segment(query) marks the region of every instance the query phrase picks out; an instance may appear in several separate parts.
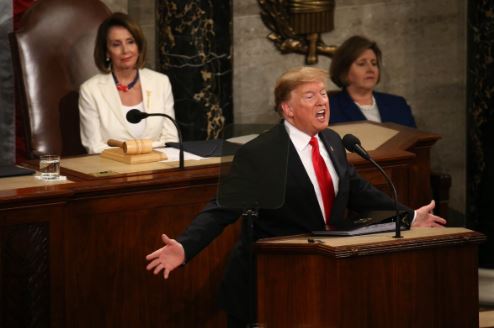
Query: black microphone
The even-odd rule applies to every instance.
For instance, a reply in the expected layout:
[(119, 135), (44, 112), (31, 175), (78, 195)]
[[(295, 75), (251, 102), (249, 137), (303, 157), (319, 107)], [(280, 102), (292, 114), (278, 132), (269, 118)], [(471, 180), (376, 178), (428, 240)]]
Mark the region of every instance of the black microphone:
[(360, 140), (355, 136), (351, 134), (346, 134), (342, 139), (344, 146), (348, 151), (356, 153), (363, 158), (371, 162), (383, 175), (392, 189), (393, 195), (394, 206), (396, 213), (396, 217), (395, 224), (396, 222), (395, 234), (394, 238), (401, 238), (401, 217), (398, 209), (397, 202), (397, 194), (395, 186), (391, 180), (380, 165), (372, 159), (365, 149), (361, 145)]
[(184, 168), (184, 154), (182, 136), (181, 130), (175, 120), (170, 116), (166, 114), (162, 113), (148, 113), (142, 112), (137, 109), (132, 109), (126, 114), (126, 118), (128, 122), (135, 124), (139, 123), (141, 120), (146, 118), (150, 116), (158, 116), (165, 117), (171, 121), (174, 125), (177, 131), (178, 136), (179, 140), (179, 168), (182, 169)]
[(361, 145), (361, 143), (359, 139), (355, 136), (351, 134), (346, 134), (343, 138), (343, 143), (345, 147), (348, 151), (357, 153), (360, 156), (367, 160), (371, 161), (371, 157), (370, 156), (367, 152)]
[(149, 116), (148, 113), (142, 112), (137, 109), (132, 109), (127, 113), (126, 117), (127, 121), (131, 123), (135, 124), (139, 123), (142, 119), (146, 118)]

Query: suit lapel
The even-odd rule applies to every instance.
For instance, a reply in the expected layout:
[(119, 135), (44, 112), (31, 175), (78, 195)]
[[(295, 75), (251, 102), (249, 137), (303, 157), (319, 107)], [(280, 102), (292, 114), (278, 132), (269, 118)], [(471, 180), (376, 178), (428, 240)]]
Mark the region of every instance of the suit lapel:
[(376, 101), (376, 103), (381, 118), (381, 122), (386, 122), (388, 121), (395, 122), (397, 121), (393, 119), (393, 115), (392, 106), (388, 106), (388, 105), (381, 95), (382, 94), (374, 92), (373, 94)]
[(322, 141), (324, 146), (328, 153), (337, 173), (340, 178), (341, 178), (344, 171), (344, 166), (339, 159), (335, 153), (334, 149), (331, 144), (331, 142), (329, 137), (324, 131), (320, 133), (319, 132), (319, 136)]
[[(346, 163), (346, 157), (342, 158), (332, 145), (336, 142), (332, 136), (333, 134), (328, 133), (329, 129), (321, 132), (319, 135), (329, 155), (337, 173), (339, 178), (338, 189), (338, 193), (334, 201), (332, 211), (331, 209), (330, 224), (333, 225), (337, 225), (344, 219), (343, 215), (346, 207), (346, 202), (342, 200), (345, 198), (344, 193), (344, 186), (347, 182), (346, 173), (347, 164)], [(335, 133), (334, 136), (338, 136)]]
[(346, 90), (344, 90), (342, 96), (342, 100), (343, 104), (342, 104), (341, 108), (344, 108), (343, 114), (347, 117), (347, 121), (355, 121), (366, 120), (366, 118), (363, 114), (359, 108), (352, 99)]
[(109, 110), (111, 110), (117, 118), (120, 123), (127, 128), (126, 120), (123, 114), (121, 106), (121, 102), (111, 74), (106, 74), (101, 76), (100, 87), (102, 99), (107, 103)]
[[(289, 155), (289, 169), (291, 172), (290, 176), (293, 176), (295, 183), (299, 185), (312, 185), (310, 179), (294, 146), (290, 140)], [(314, 197), (315, 199), (315, 192)]]
[[(304, 225), (311, 227), (321, 226), (324, 221), (314, 189), (314, 187), (310, 179), (294, 146), (290, 140), (288, 168), (287, 192), (293, 192), (292, 197), (287, 197), (287, 199), (295, 198), (302, 199), (301, 203), (305, 208), (305, 217), (299, 219), (305, 221)], [(291, 206), (291, 204), (286, 204), (287, 206)]]
[[(161, 112), (156, 109), (159, 100), (157, 98), (157, 92), (156, 88), (153, 88), (154, 84), (151, 76), (147, 74), (145, 69), (139, 70), (142, 95), (144, 110), (146, 113), (150, 113)], [(155, 117), (146, 120), (146, 130), (150, 133), (153, 129), (161, 127), (162, 123), (162, 119)], [(156, 126), (159, 125), (159, 127)]]
[(141, 88), (142, 96), (144, 108), (144, 111), (148, 113), (152, 113), (154, 111), (150, 109), (154, 106), (153, 91), (151, 87), (152, 83), (149, 79), (145, 71), (141, 69), (140, 71), (139, 69)]
[[(296, 150), (287, 133), (284, 124), (282, 123), (278, 125), (278, 129), (283, 129), (281, 137), (289, 139), (288, 159), (288, 163), (286, 185), (286, 190), (287, 194), (285, 198), (289, 202), (296, 199), (299, 206), (303, 206), (304, 217), (300, 218), (301, 223), (308, 227), (315, 227), (322, 226), (324, 221), (314, 189), (314, 187)], [(294, 205), (289, 203), (284, 205), (289, 209), (289, 208)], [(275, 144), (283, 144), (281, 141)]]

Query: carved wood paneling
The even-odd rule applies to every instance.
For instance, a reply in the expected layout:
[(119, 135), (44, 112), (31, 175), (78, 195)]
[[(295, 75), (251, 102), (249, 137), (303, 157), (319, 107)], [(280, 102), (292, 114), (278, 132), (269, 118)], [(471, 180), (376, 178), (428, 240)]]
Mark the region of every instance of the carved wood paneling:
[(49, 296), (50, 292), (49, 275), (49, 231), (47, 223), (27, 223), (2, 227), (0, 239), (1, 261), (1, 301), (3, 305), (0, 309), (2, 327), (49, 327), (50, 307)]

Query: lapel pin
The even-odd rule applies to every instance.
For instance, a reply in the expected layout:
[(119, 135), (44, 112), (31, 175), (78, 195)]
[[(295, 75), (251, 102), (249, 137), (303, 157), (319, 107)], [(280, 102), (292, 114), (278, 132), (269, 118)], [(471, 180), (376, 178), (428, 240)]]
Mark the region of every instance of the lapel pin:
[(146, 110), (149, 110), (150, 106), (150, 102), (151, 92), (150, 90), (146, 90), (147, 100), (146, 106)]

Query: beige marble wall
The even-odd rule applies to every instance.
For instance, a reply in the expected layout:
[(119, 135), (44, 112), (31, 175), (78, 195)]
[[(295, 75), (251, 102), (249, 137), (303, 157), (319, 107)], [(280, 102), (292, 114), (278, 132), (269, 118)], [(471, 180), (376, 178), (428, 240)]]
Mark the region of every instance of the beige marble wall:
[[(383, 51), (384, 62), (379, 90), (404, 96), (412, 107), (419, 128), (441, 134), (444, 138), (433, 147), (432, 161), (434, 169), (452, 174), (451, 204), (454, 209), (465, 212), (465, 144), (466, 128), (465, 123), (466, 97), (466, 2), (459, 0), (336, 0), (335, 31), (323, 34), (323, 38), (327, 44), (339, 44), (352, 34), (362, 34), (376, 40)], [(305, 64), (303, 56), (294, 54), (281, 55), (266, 37), (269, 32), (260, 19), (257, 0), (234, 0), (234, 98), (235, 122), (240, 123), (276, 122), (277, 117), (271, 110), (273, 104), (272, 89), (278, 75), (288, 68)], [(331, 59), (320, 57), (317, 67), (328, 68)]]
[(128, 0), (128, 14), (132, 17), (139, 23), (142, 28), (147, 41), (148, 48), (147, 55), (146, 66), (153, 69), (156, 67), (156, 61), (155, 22), (155, 0)]
[(100, 0), (104, 3), (109, 7), (112, 12), (120, 11), (121, 12), (127, 12), (128, 4), (128, 0)]

